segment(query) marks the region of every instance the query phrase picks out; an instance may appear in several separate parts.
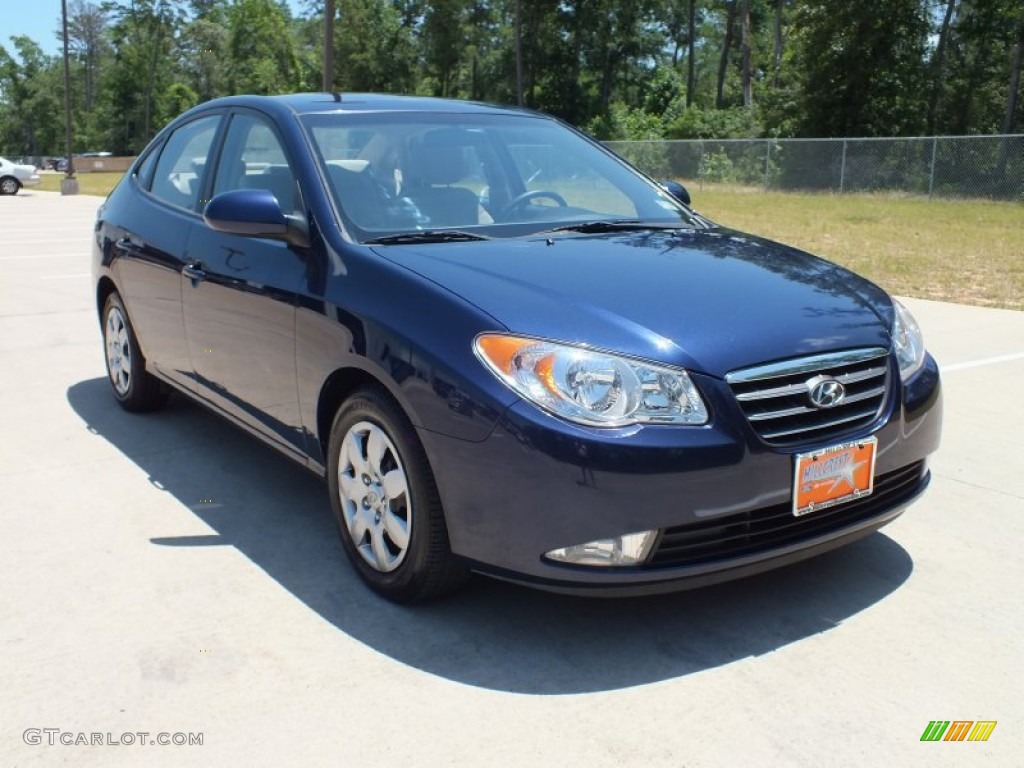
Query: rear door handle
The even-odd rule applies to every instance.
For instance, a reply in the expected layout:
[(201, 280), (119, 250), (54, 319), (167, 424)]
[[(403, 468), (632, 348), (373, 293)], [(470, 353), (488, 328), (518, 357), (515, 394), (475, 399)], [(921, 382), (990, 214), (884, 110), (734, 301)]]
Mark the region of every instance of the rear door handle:
[(194, 281), (201, 281), (206, 279), (206, 272), (203, 270), (200, 262), (188, 262), (182, 269), (182, 275)]
[(122, 237), (115, 242), (115, 247), (120, 251), (126, 254), (134, 256), (140, 256), (143, 252), (143, 248), (138, 244), (128, 237)]

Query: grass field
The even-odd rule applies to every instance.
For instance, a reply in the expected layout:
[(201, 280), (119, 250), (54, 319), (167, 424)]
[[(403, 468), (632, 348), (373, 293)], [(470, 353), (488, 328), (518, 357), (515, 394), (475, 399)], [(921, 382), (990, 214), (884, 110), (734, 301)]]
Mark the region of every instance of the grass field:
[(865, 275), (892, 293), (976, 305), (1024, 309), (1024, 205), (974, 201), (929, 200), (888, 196), (816, 195), (690, 189), (696, 209), (724, 226), (766, 236), (825, 257)]
[[(892, 293), (922, 298), (1024, 310), (1024, 205), (976, 201), (927, 200), (894, 196), (816, 195), (693, 188), (691, 192), (696, 210), (725, 226), (767, 237), (816, 253), (865, 275)], [(105, 196), (121, 177), (116, 173), (92, 173), (78, 175), (81, 193)], [(59, 191), (61, 174), (43, 174), (40, 189)]]
[[(83, 173), (75, 175), (78, 181), (80, 193), (105, 197), (113, 188), (122, 177), (122, 173)], [(59, 192), (61, 181), (64, 177), (64, 173), (40, 173), (41, 184), (34, 189), (55, 192)]]

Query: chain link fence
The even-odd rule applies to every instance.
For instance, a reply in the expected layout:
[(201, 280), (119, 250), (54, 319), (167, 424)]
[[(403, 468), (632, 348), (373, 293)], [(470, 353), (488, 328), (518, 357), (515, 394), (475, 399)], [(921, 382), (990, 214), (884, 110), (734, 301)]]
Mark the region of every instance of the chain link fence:
[(861, 192), (898, 192), (921, 196), (949, 198), (983, 198), (1024, 202), (1024, 135), (906, 138), (611, 141), (605, 145), (654, 178), (672, 178), (703, 187), (704, 183), (760, 187), (766, 190), (811, 191), (840, 193)]

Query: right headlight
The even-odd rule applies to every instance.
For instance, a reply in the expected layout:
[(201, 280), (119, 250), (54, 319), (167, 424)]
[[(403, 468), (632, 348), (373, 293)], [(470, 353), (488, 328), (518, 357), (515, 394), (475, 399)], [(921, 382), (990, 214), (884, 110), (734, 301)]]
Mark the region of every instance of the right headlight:
[(925, 357), (925, 349), (921, 330), (910, 312), (899, 302), (893, 299), (893, 305), (895, 310), (893, 326), (891, 332), (895, 351), (899, 365), (901, 377), (904, 381), (908, 379), (922, 367)]
[(708, 422), (708, 413), (702, 398), (685, 370), (648, 363), (558, 342), (488, 333), (478, 336), (474, 343), (474, 349), (479, 359), (505, 384), (523, 398), (548, 411), (569, 421), (590, 426), (619, 427), (639, 423), (651, 423), (700, 425)]

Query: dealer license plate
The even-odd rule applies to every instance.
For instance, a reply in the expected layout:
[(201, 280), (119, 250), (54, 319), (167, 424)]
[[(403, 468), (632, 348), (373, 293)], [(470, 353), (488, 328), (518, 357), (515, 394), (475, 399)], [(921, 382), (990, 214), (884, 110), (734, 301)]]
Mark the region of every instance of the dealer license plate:
[(862, 440), (841, 444), (814, 452), (797, 454), (795, 462), (793, 514), (798, 517), (871, 495), (873, 489), (877, 438), (871, 437)]

